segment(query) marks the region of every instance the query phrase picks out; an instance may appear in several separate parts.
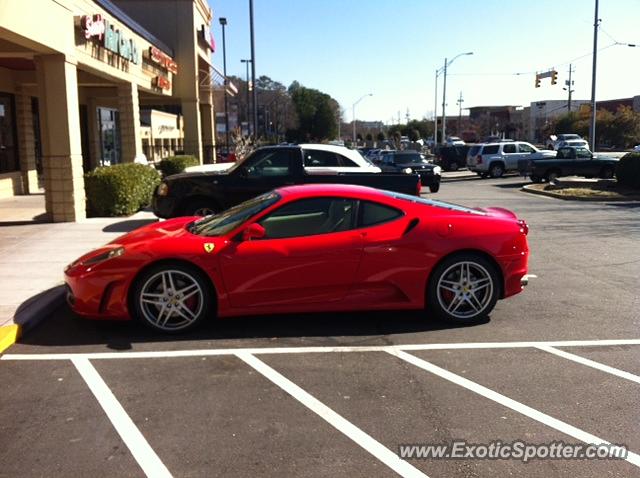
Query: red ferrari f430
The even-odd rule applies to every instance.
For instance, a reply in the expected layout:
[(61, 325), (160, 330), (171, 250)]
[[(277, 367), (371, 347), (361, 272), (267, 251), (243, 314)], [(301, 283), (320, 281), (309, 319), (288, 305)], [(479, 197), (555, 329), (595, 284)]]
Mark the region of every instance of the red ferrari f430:
[(520, 293), (527, 281), (528, 245), (528, 225), (511, 212), (500, 208), (470, 208), (428, 199), (357, 186), (339, 185), (308, 185), (281, 188), (259, 196), (216, 215), (204, 217), (182, 217), (147, 225), (79, 258), (65, 269), (69, 305), (80, 315), (94, 318), (137, 319), (162, 332), (185, 331), (212, 317), (334, 311), (425, 309), (428, 316), (465, 324), (488, 316), (498, 300)]

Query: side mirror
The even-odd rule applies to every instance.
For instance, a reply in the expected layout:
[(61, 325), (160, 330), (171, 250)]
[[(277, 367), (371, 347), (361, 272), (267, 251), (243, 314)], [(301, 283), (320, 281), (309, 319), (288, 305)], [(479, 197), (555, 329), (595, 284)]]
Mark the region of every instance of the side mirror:
[(266, 237), (266, 231), (264, 227), (257, 223), (252, 223), (243, 231), (242, 236), (243, 241), (249, 241), (255, 239), (260, 239)]

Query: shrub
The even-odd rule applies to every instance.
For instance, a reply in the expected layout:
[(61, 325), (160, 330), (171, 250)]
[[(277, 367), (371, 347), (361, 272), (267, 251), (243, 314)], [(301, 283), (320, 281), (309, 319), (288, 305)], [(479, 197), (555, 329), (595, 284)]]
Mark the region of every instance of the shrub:
[(636, 189), (640, 189), (640, 151), (627, 154), (620, 159), (616, 169), (616, 175), (618, 183), (625, 186)]
[(187, 167), (199, 165), (199, 161), (196, 157), (187, 155), (181, 155), (169, 157), (160, 161), (158, 167), (165, 177), (173, 174), (177, 174), (183, 172)]
[(160, 175), (154, 168), (146, 165), (134, 163), (125, 163), (104, 167), (100, 167), (85, 174), (85, 187), (87, 198), (87, 211), (89, 216), (115, 216), (130, 215), (142, 208), (149, 205), (155, 188), (160, 183)]

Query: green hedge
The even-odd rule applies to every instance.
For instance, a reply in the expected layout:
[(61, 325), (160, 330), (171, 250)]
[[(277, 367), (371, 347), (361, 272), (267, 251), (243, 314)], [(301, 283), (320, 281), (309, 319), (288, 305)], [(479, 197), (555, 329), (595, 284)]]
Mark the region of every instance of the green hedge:
[(130, 215), (142, 208), (149, 205), (155, 188), (160, 183), (160, 175), (154, 168), (146, 165), (134, 163), (127, 163), (104, 167), (100, 167), (84, 175), (87, 200), (87, 211), (89, 216), (115, 216)]
[(616, 169), (616, 175), (618, 183), (631, 188), (640, 189), (640, 152), (633, 152), (627, 154), (620, 159)]
[(181, 155), (169, 157), (160, 161), (158, 168), (163, 174), (164, 176), (168, 176), (173, 174), (177, 174), (183, 172), (187, 167), (199, 165), (199, 161), (196, 157), (187, 155)]

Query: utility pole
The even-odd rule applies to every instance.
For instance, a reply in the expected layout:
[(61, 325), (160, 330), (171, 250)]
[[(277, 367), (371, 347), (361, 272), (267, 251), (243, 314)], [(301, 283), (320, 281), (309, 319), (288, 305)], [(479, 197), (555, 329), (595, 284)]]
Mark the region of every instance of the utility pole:
[(462, 103), (464, 102), (462, 94), (462, 92), (460, 92), (459, 99), (458, 97), (457, 103), (459, 106), (459, 112), (457, 128), (457, 134), (460, 135), (461, 133), (461, 117)]
[(252, 59), (241, 59), (241, 63), (245, 63), (246, 67), (246, 110), (247, 132), (247, 136), (251, 136), (251, 124), (250, 103), (251, 105), (250, 98), (250, 89), (249, 84), (250, 86), (249, 73), (249, 63), (251, 63)]
[(443, 70), (444, 77), (443, 84), (443, 91), (442, 114), (442, 132), (441, 141), (446, 144), (446, 92), (447, 70), (447, 58), (445, 58)]
[(255, 53), (254, 22), (253, 0), (249, 0), (250, 26), (251, 55), (252, 84), (253, 88), (252, 92), (253, 114), (253, 127), (254, 134), (257, 140), (258, 132), (257, 128), (258, 124), (257, 99), (256, 76)]
[(438, 94), (437, 89), (438, 82), (439, 70), (436, 70), (435, 75), (435, 95), (434, 118), (434, 136), (433, 140), (434, 148), (438, 144), (437, 137), (438, 113), (437, 115)]
[(226, 50), (225, 27), (227, 24), (227, 19), (222, 16), (219, 20), (220, 25), (222, 26), (223, 48), (223, 63), (224, 85), (224, 97), (225, 119), (226, 152), (227, 156), (229, 153), (229, 123), (228, 100), (228, 95), (227, 91), (228, 85), (227, 73), (226, 60)]
[(572, 93), (574, 92), (573, 87), (572, 74), (574, 70), (571, 63), (569, 66), (569, 79), (565, 82), (567, 87), (565, 88), (568, 92), (568, 101), (567, 106), (568, 112), (571, 112), (572, 100)]
[(592, 151), (596, 151), (596, 82), (597, 60), (598, 31), (599, 23), (598, 12), (599, 0), (595, 0), (594, 29), (593, 55), (592, 72), (592, 81), (591, 104), (591, 119), (589, 131), (589, 140)]

